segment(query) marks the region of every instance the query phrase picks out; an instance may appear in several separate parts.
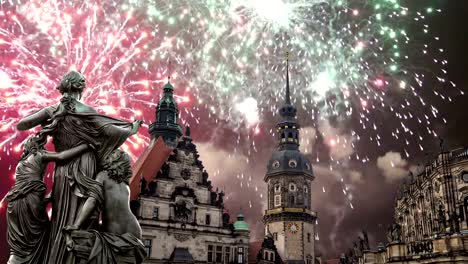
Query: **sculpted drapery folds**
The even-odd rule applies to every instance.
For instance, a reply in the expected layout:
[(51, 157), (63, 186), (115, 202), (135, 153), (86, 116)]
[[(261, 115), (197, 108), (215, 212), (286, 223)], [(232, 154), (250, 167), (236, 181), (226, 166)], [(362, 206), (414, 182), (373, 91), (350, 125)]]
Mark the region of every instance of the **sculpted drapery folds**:
[[(42, 128), (41, 134), (52, 136), (55, 150), (59, 152), (70, 150), (82, 144), (90, 144), (96, 147), (94, 151), (82, 153), (69, 160), (56, 162), (53, 181), (53, 188), (51, 193), (52, 213), (50, 231), (50, 237), (47, 244), (47, 249), (43, 263), (75, 263), (75, 256), (66, 250), (65, 239), (62, 230), (66, 226), (74, 223), (78, 215), (78, 211), (83, 205), (87, 198), (92, 197), (99, 203), (103, 202), (102, 184), (95, 180), (101, 161), (123, 144), (128, 137), (136, 133), (141, 125), (140, 120), (130, 123), (99, 114), (91, 107), (80, 101), (85, 85), (85, 79), (80, 73), (73, 71), (66, 74), (57, 88), (63, 95), (60, 103), (43, 108), (36, 112), (23, 118), (17, 125), (18, 130), (27, 130), (41, 124)], [(83, 229), (97, 228), (98, 215), (95, 213), (81, 225)]]

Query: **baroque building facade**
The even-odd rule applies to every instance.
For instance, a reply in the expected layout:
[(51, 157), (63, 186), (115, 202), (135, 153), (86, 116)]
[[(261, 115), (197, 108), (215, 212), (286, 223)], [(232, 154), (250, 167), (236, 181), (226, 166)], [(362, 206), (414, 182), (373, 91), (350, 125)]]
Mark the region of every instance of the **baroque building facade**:
[[(277, 263), (279, 257), (283, 263), (295, 263), (310, 264), (315, 263), (315, 223), (318, 215), (311, 208), (311, 186), (314, 176), (311, 164), (306, 156), (299, 151), (299, 132), (300, 126), (296, 120), (297, 109), (291, 103), (289, 81), (289, 70), (287, 64), (286, 81), (286, 90), (285, 103), (280, 109), (279, 113), (282, 119), (277, 125), (276, 133), (278, 141), (278, 148), (272, 154), (267, 166), (267, 170), (264, 180), (267, 185), (267, 209), (264, 213), (264, 219), (266, 239), (257, 260), (262, 263)], [(274, 247), (270, 244), (274, 242)]]
[(355, 248), (342, 257), (342, 263), (468, 263), (468, 147), (449, 151), (441, 151), (434, 160), (426, 165), (422, 170), (415, 174), (410, 173), (401, 185), (397, 192), (395, 206), (394, 222), (387, 230), (388, 243), (385, 247), (381, 245), (377, 251), (363, 250)]
[(131, 200), (132, 209), (139, 220), (143, 233), (143, 239), (146, 249), (147, 258), (143, 263), (247, 263), (249, 242), (249, 226), (244, 220), (244, 216), (240, 214), (235, 222), (231, 221), (229, 214), (224, 211), (224, 194), (213, 187), (190, 135), (190, 127), (186, 130), (185, 135), (181, 137), (182, 130), (178, 123), (178, 109), (173, 97), (173, 87), (169, 82), (163, 87), (164, 93), (156, 108), (156, 120), (149, 128), (152, 139), (150, 144), (134, 165), (133, 176), (130, 185), (132, 189)]

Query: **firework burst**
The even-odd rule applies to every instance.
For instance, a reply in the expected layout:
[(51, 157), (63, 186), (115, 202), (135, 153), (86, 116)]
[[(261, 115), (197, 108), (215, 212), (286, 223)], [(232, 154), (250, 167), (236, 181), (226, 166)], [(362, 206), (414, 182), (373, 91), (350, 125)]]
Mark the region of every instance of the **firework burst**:
[[(182, 122), (199, 123), (201, 114), (207, 113), (217, 121), (223, 120), (239, 133), (249, 133), (248, 141), (253, 141), (260, 131), (262, 118), (276, 112), (281, 103), (284, 84), (285, 52), (292, 54), (291, 71), (294, 103), (302, 108), (303, 125), (316, 128), (323, 120), (337, 119), (344, 122), (354, 117), (359, 120), (359, 128), (348, 130), (349, 136), (325, 135), (328, 148), (338, 148), (345, 143), (367, 139), (380, 146), (383, 133), (388, 133), (401, 143), (407, 155), (406, 145), (410, 142), (422, 148), (422, 141), (427, 136), (438, 136), (431, 126), (434, 121), (444, 120), (437, 109), (420, 95), (428, 78), (436, 79), (442, 86), (455, 85), (446, 79), (444, 51), (428, 45), (439, 38), (432, 35), (426, 21), (426, 17), (442, 11), (428, 6), (416, 11), (406, 7), (398, 0), (233, 0), (91, 1), (39, 0), (25, 1), (11, 0), (7, 3), (0, 1), (0, 108), (2, 115), (0, 122), (0, 146), (6, 154), (20, 150), (24, 138), (18, 137), (14, 127), (19, 118), (34, 110), (57, 102), (60, 96), (54, 89), (63, 73), (73, 69), (79, 70), (86, 76), (88, 89), (84, 93), (85, 101), (103, 113), (129, 120), (145, 118), (148, 125), (153, 118), (154, 106), (159, 97), (160, 87), (169, 74), (175, 80), (177, 97), (181, 104)], [(147, 136), (139, 135), (124, 145), (135, 159), (149, 140)], [(399, 127), (384, 130), (384, 123), (372, 117), (377, 113), (384, 112), (399, 123)], [(356, 160), (367, 162), (368, 157), (350, 151)], [(256, 151), (254, 142), (248, 142), (248, 154)], [(433, 90), (443, 100), (452, 100), (442, 92)], [(340, 159), (331, 157), (331, 163), (340, 164)], [(421, 126), (427, 127), (424, 131), (416, 131)]]

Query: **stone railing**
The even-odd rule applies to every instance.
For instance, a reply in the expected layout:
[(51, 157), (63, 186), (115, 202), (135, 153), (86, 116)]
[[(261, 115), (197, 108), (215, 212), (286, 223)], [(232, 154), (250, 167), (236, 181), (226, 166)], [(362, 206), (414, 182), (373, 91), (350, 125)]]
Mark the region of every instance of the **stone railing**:
[(452, 161), (458, 161), (468, 159), (468, 148), (466, 147), (464, 148), (462, 148), (456, 149), (452, 151), (450, 156)]
[(433, 241), (431, 240), (424, 240), (426, 241), (421, 241), (413, 242), (406, 244), (407, 254), (407, 256), (419, 255), (419, 256), (428, 254), (432, 254), (434, 252), (434, 248)]

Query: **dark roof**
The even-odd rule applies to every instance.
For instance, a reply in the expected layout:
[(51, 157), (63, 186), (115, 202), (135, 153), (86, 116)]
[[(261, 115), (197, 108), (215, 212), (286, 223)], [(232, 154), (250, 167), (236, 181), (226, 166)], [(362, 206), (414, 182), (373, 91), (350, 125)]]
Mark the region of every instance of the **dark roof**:
[(314, 177), (312, 166), (310, 162), (307, 157), (298, 150), (291, 150), (285, 149), (283, 150), (278, 150), (273, 153), (267, 166), (267, 171), (266, 176), (272, 176), (278, 174), (284, 175), (285, 174), (305, 174)]
[(169, 259), (171, 262), (172, 263), (194, 263), (194, 261), (193, 257), (187, 248), (181, 248), (175, 247)]

